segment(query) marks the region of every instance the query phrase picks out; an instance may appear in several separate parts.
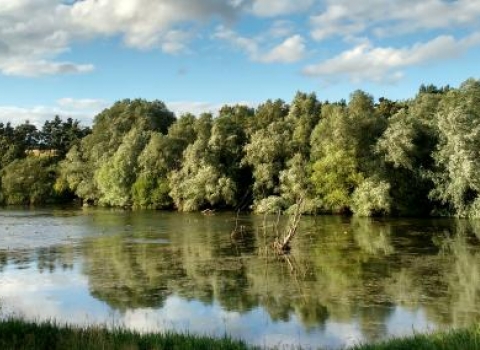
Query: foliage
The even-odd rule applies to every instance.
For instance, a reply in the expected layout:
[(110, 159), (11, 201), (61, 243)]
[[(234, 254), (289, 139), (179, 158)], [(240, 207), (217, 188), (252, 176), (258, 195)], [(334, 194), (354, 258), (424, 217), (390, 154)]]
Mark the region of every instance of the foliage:
[(460, 350), (473, 350), (478, 349), (478, 345), (480, 340), (480, 329), (478, 325), (476, 326), (470, 326), (469, 328), (445, 331), (439, 331), (426, 334), (415, 334), (414, 336), (392, 339), (376, 344), (365, 344), (352, 347), (351, 350), (389, 350), (393, 349), (398, 350), (423, 349), (439, 350), (443, 349)]
[(352, 196), (352, 209), (356, 216), (369, 216), (386, 215), (390, 213), (391, 203), (391, 198), (389, 193), (390, 189), (390, 184), (383, 181), (377, 181), (371, 178), (368, 178), (359, 185), (355, 190)]
[(3, 200), (6, 204), (41, 204), (55, 199), (55, 195), (53, 187), (55, 180), (55, 165), (49, 163), (49, 160), (37, 157), (27, 157), (27, 158), (15, 160), (1, 170), (1, 189)]
[[(177, 119), (162, 101), (120, 100), (96, 116), (91, 130), (70, 119), (63, 121), (57, 116), (39, 130), (28, 121), (15, 127), (10, 124), (0, 124), (0, 167), (5, 185), (0, 195), (4, 202), (31, 201), (21, 196), (14, 201), (9, 193), (14, 183), (11, 172), (22, 170), (21, 160), (36, 156), (51, 159), (42, 163), (40, 173), (48, 173), (55, 181), (54, 192), (42, 191), (47, 196), (70, 198), (73, 194), (85, 202), (111, 206), (127, 206), (188, 211), (217, 208), (238, 210), (250, 207), (255, 211), (292, 210), (300, 197), (307, 213), (327, 212), (344, 213), (354, 212), (358, 215), (454, 215), (464, 217), (476, 217), (480, 215), (480, 122), (480, 82), (471, 78), (457, 88), (422, 85), (414, 98), (404, 101), (393, 101), (381, 96), (376, 103), (373, 96), (360, 90), (354, 91), (348, 101), (320, 102), (314, 93), (297, 92), (290, 105), (281, 100), (268, 100), (254, 109), (243, 105), (222, 106), (217, 115), (203, 114), (199, 118), (187, 113)], [(35, 181), (43, 181), (39, 174)]]
[(439, 140), (437, 148), (433, 155), (435, 162), (436, 168), (432, 175), (435, 186), (431, 193), (432, 199), (437, 199), (450, 208), (453, 214), (460, 216), (470, 216), (473, 203), (479, 198), (480, 190), (480, 174), (478, 170), (480, 166), (480, 108), (480, 82), (473, 80), (468, 80), (457, 90), (449, 91), (442, 102), (437, 118), (437, 124), (439, 135)]
[(0, 347), (5, 350), (12, 349), (35, 349), (39, 350), (56, 349), (85, 349), (89, 350), (100, 349), (203, 349), (229, 349), (233, 350), (248, 349), (255, 349), (241, 341), (228, 338), (216, 339), (212, 337), (166, 332), (161, 334), (143, 334), (118, 328), (110, 330), (104, 327), (95, 327), (77, 328), (52, 322), (35, 323), (12, 318), (0, 321)]

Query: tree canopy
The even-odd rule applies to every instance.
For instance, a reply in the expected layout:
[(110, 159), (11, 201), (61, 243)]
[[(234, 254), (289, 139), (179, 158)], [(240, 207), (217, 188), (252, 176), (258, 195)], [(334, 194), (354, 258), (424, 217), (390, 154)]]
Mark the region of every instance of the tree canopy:
[(6, 204), (16, 203), (29, 204), (77, 197), (85, 203), (100, 205), (193, 211), (206, 209), (251, 210), (258, 212), (272, 212), (293, 210), (301, 199), (303, 212), (312, 213), (351, 213), (361, 216), (390, 215), (451, 215), (463, 217), (480, 217), (480, 129), (480, 82), (470, 78), (457, 88), (422, 85), (415, 96), (408, 100), (394, 101), (381, 96), (378, 100), (362, 90), (353, 91), (348, 101), (331, 102), (318, 100), (316, 94), (297, 92), (290, 104), (280, 100), (268, 100), (254, 108), (241, 105), (223, 106), (216, 115), (206, 114), (196, 117), (188, 113), (177, 118), (160, 100), (148, 101), (140, 99), (118, 101), (95, 117), (92, 129), (83, 127), (76, 121), (55, 116), (39, 130), (28, 121), (14, 127), (9, 123), (0, 125), (0, 201)]

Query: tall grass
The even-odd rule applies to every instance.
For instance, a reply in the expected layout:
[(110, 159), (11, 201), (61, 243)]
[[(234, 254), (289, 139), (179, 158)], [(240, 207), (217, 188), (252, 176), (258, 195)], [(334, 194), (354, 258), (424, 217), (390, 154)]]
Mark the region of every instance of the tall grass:
[[(114, 349), (125, 350), (147, 350), (160, 349), (171, 350), (190, 349), (201, 350), (205, 349), (236, 350), (259, 349), (238, 340), (233, 340), (227, 337), (221, 339), (210, 337), (174, 333), (170, 332), (159, 334), (143, 334), (123, 329), (109, 330), (99, 327), (80, 328), (48, 322), (36, 323), (11, 318), (0, 322), (0, 350), (25, 350), (29, 349), (42, 350), (58, 350), (62, 349), (95, 350), (99, 349), (106, 350)], [(417, 349), (428, 350), (475, 350), (480, 349), (480, 324), (466, 329), (415, 335), (410, 337), (392, 339), (381, 343), (358, 345), (348, 349), (353, 350), (413, 350)], [(294, 348), (300, 350), (299, 346)]]
[(480, 324), (466, 329), (453, 330), (442, 332), (436, 332), (428, 334), (416, 334), (413, 336), (392, 339), (381, 343), (360, 345), (352, 348), (351, 350), (413, 350), (417, 349), (426, 350), (476, 350), (480, 349)]
[(98, 327), (79, 328), (65, 325), (59, 325), (53, 322), (34, 323), (15, 319), (8, 319), (0, 323), (0, 350), (25, 350), (29, 349), (42, 350), (68, 349), (89, 350), (100, 349), (104, 350), (115, 349), (127, 350), (160, 349), (205, 349), (236, 350), (253, 349), (242, 342), (225, 337), (220, 339), (182, 334), (171, 333), (153, 334), (140, 334), (132, 331), (121, 329), (110, 331), (104, 328)]

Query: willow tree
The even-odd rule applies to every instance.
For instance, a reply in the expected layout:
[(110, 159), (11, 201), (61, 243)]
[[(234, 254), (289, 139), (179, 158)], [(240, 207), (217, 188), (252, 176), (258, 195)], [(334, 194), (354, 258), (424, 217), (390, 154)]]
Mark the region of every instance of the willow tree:
[(322, 202), (325, 210), (340, 212), (350, 209), (350, 196), (358, 185), (363, 181), (364, 175), (360, 170), (357, 162), (355, 145), (353, 142), (351, 121), (347, 112), (344, 107), (332, 105), (324, 108), (323, 117), (312, 133), (312, 171), (311, 180), (315, 190), (316, 194)]
[(440, 201), (450, 209), (450, 213), (459, 216), (480, 216), (480, 165), (480, 108), (480, 81), (471, 79), (463, 83), (458, 90), (450, 90), (443, 99), (437, 118), (439, 137), (439, 143), (434, 158), (436, 168), (432, 175), (435, 186), (431, 193), (431, 197)]
[(0, 175), (0, 190), (2, 199), (5, 204), (27, 205), (34, 204), (42, 204), (52, 202), (55, 198), (54, 186), (56, 166), (47, 158), (33, 157), (34, 156), (15, 160), (1, 170)]
[[(142, 146), (147, 144), (151, 132), (167, 133), (169, 127), (175, 120), (173, 113), (168, 110), (163, 102), (157, 101), (150, 102), (138, 99), (136, 100), (124, 100), (116, 102), (112, 107), (103, 111), (95, 117), (91, 134), (84, 138), (78, 146), (71, 149), (60, 166), (61, 171), (57, 184), (57, 188), (68, 188), (82, 199), (111, 205), (124, 204), (131, 204), (130, 189), (125, 188), (135, 182), (134, 175), (125, 173), (135, 169), (132, 159), (140, 154)], [(112, 184), (108, 183), (109, 176), (118, 176), (113, 173), (114, 169), (118, 170), (119, 178), (112, 178)]]
[[(385, 129), (386, 125), (385, 119), (375, 112), (373, 97), (361, 91), (354, 91), (347, 106), (337, 105), (324, 105), (322, 111), (322, 118), (312, 133), (311, 143), (312, 147), (311, 153), (312, 171), (311, 179), (316, 192), (323, 204), (324, 209), (328, 211), (341, 212), (358, 209), (362, 199), (368, 197), (357, 195), (356, 208), (352, 208), (352, 200), (355, 190), (361, 191), (363, 187), (358, 187), (367, 178), (372, 185), (378, 183), (378, 173), (381, 169), (379, 161), (373, 151), (373, 146)], [(388, 208), (377, 208), (371, 215), (378, 211), (387, 212)]]
[(432, 155), (437, 143), (437, 135), (435, 118), (440, 100), (439, 96), (425, 93), (421, 93), (417, 98), (410, 102), (406, 108), (400, 110), (388, 120), (388, 127), (378, 141), (375, 148), (376, 152), (384, 161), (384, 172), (381, 178), (390, 185), (390, 195), (392, 199), (391, 211), (397, 215), (427, 215), (434, 207), (428, 197), (433, 185), (428, 174), (432, 171), (433, 161)]
[(188, 145), (183, 154), (181, 167), (177, 170), (172, 171), (169, 176), (170, 194), (178, 210), (185, 211), (193, 211), (212, 206), (225, 206), (232, 207), (236, 205), (237, 188), (236, 183), (231, 173), (239, 155), (235, 155), (242, 147), (236, 145), (241, 137), (238, 133), (241, 131), (229, 117), (219, 117), (214, 121), (211, 114), (204, 114), (194, 123), (197, 137), (194, 143)]

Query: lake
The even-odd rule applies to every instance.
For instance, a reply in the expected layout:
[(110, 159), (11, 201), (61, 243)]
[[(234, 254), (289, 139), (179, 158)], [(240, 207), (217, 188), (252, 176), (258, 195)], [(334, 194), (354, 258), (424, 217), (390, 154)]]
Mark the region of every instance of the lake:
[[(209, 216), (151, 211), (131, 211), (81, 208), (77, 209), (0, 210), (0, 316), (17, 315), (30, 320), (55, 320), (83, 326), (91, 324), (127, 327), (141, 332), (170, 330), (219, 336), (227, 335), (266, 347), (299, 345), (309, 348), (325, 347), (338, 348), (360, 342), (380, 340), (388, 337), (451, 327), (461, 327), (480, 321), (480, 222), (449, 219), (365, 219), (331, 216), (303, 217), (289, 255), (278, 255), (270, 248), (275, 237), (287, 230), (287, 218), (221, 213)], [(231, 233), (235, 228), (242, 233), (232, 237)]]

